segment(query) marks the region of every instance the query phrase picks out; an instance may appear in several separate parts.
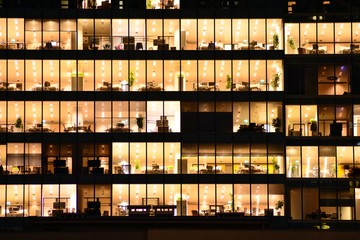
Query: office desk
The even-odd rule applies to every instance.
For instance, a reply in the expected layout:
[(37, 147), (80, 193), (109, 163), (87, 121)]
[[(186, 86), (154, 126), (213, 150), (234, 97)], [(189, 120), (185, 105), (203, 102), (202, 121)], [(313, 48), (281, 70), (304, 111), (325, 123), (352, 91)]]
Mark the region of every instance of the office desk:
[(92, 132), (89, 125), (88, 127), (86, 126), (78, 126), (76, 127), (68, 127), (64, 129), (64, 132)]
[(162, 91), (163, 89), (162, 87), (150, 84), (147, 85), (139, 88), (138, 91)]
[(123, 127), (117, 127), (113, 128), (110, 128), (106, 129), (106, 132), (132, 132), (133, 130), (129, 128)]
[(264, 174), (265, 172), (260, 167), (251, 165), (250, 167), (244, 167), (240, 168), (237, 172), (239, 174)]
[(196, 91), (210, 91), (219, 90), (219, 88), (217, 84), (214, 83), (216, 82), (201, 82), (198, 84), (193, 84), (193, 90)]
[(55, 132), (51, 129), (46, 127), (41, 127), (34, 126), (30, 127), (28, 130), (27, 128), (27, 132), (33, 133), (46, 132)]

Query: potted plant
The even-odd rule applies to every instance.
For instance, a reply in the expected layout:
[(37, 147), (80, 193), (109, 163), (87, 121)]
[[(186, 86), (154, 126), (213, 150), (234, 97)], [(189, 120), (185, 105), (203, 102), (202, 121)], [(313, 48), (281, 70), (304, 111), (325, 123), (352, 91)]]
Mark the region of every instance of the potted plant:
[(277, 160), (274, 156), (272, 159), (272, 161), (274, 165), (274, 173), (279, 173), (280, 165), (279, 165)]
[(135, 79), (133, 71), (134, 70), (130, 70), (128, 81), (129, 87), (131, 88), (133, 86)]
[(278, 215), (280, 215), (280, 212), (282, 208), (284, 205), (284, 201), (280, 200), (278, 200), (275, 206), (275, 208), (277, 211)]
[(270, 84), (273, 88), (276, 91), (280, 84), (281, 73), (279, 72), (278, 72), (274, 74), (272, 79), (270, 83)]
[(273, 36), (273, 44), (274, 50), (277, 50), (279, 46), (279, 36), (276, 32)]
[(136, 119), (136, 123), (138, 127), (138, 130), (140, 133), (143, 127), (143, 119), (144, 119), (142, 115), (140, 114)]
[(312, 119), (310, 120), (311, 126), (310, 124), (310, 129), (312, 133), (312, 136), (316, 136), (317, 134), (317, 124), (316, 120)]
[(148, 9), (152, 9), (153, 8), (152, 1), (151, 0), (147, 0), (146, 3), (146, 8)]
[(139, 172), (140, 168), (140, 162), (137, 158), (135, 161), (135, 173)]
[(103, 49), (106, 50), (110, 50), (111, 48), (110, 44), (108, 43), (107, 43), (103, 45)]
[(226, 89), (231, 89), (232, 85), (232, 79), (229, 74), (227, 74), (226, 79)]
[(281, 119), (278, 117), (274, 118), (272, 120), (272, 125), (275, 129), (275, 132), (280, 132), (281, 123)]
[(173, 171), (174, 167), (172, 166), (167, 166), (167, 173), (169, 174), (173, 174)]
[(21, 117), (18, 117), (16, 120), (14, 125), (16, 129), (17, 127), (18, 131), (22, 131), (21, 130), (23, 127), (23, 125)]
[(254, 41), (254, 40), (250, 42), (250, 50), (254, 50), (256, 45), (257, 45), (257, 41)]
[(291, 37), (290, 36), (288, 40), (289, 46), (293, 51), (296, 49), (296, 44), (295, 40)]

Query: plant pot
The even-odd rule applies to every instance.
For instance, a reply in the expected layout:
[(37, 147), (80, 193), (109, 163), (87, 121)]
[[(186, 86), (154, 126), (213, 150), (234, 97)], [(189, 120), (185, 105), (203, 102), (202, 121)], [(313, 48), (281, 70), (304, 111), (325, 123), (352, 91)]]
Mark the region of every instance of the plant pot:
[(298, 48), (298, 54), (306, 54), (306, 49), (304, 48)]
[(274, 169), (273, 172), (275, 174), (279, 174), (280, 170), (279, 172), (279, 169)]
[(23, 129), (21, 128), (14, 128), (14, 132), (19, 132), (17, 133), (22, 132), (23, 132)]

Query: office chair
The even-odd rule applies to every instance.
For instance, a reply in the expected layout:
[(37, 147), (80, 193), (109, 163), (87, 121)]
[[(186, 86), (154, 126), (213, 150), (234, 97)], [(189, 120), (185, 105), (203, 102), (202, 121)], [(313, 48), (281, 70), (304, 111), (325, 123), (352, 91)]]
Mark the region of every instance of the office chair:
[(137, 42), (139, 43), (136, 43), (136, 50), (141, 50), (139, 49), (143, 50), (143, 44), (141, 42)]
[(51, 42), (47, 42), (45, 46), (45, 49), (52, 49), (52, 45)]

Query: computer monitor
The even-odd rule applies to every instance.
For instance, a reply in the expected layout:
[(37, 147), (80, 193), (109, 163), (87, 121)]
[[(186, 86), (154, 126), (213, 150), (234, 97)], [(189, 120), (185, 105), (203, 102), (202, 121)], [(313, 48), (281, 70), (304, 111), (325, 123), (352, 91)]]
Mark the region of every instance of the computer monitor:
[(90, 44), (99, 44), (100, 42), (100, 38), (96, 37), (89, 37), (89, 40)]
[(156, 46), (160, 45), (161, 44), (165, 44), (165, 39), (161, 39), (159, 36), (158, 38), (153, 40), (153, 45)]
[(88, 201), (87, 204), (87, 208), (90, 209), (100, 209), (101, 203), (100, 201)]
[(350, 44), (350, 49), (352, 50), (360, 48), (359, 47), (359, 45), (354, 44)]
[(45, 48), (48, 49), (52, 48), (52, 46), (51, 42), (47, 42), (45, 45)]
[(88, 167), (100, 167), (100, 164), (101, 166), (100, 160), (88, 160)]
[(51, 41), (51, 45), (54, 47), (57, 46), (57, 42), (55, 41)]
[(249, 84), (248, 82), (242, 82), (242, 86), (243, 84), (246, 88)]
[(53, 202), (53, 208), (56, 209), (64, 209), (66, 205), (66, 203), (64, 202)]
[(66, 160), (54, 160), (54, 166), (55, 168), (62, 167), (66, 167)]

